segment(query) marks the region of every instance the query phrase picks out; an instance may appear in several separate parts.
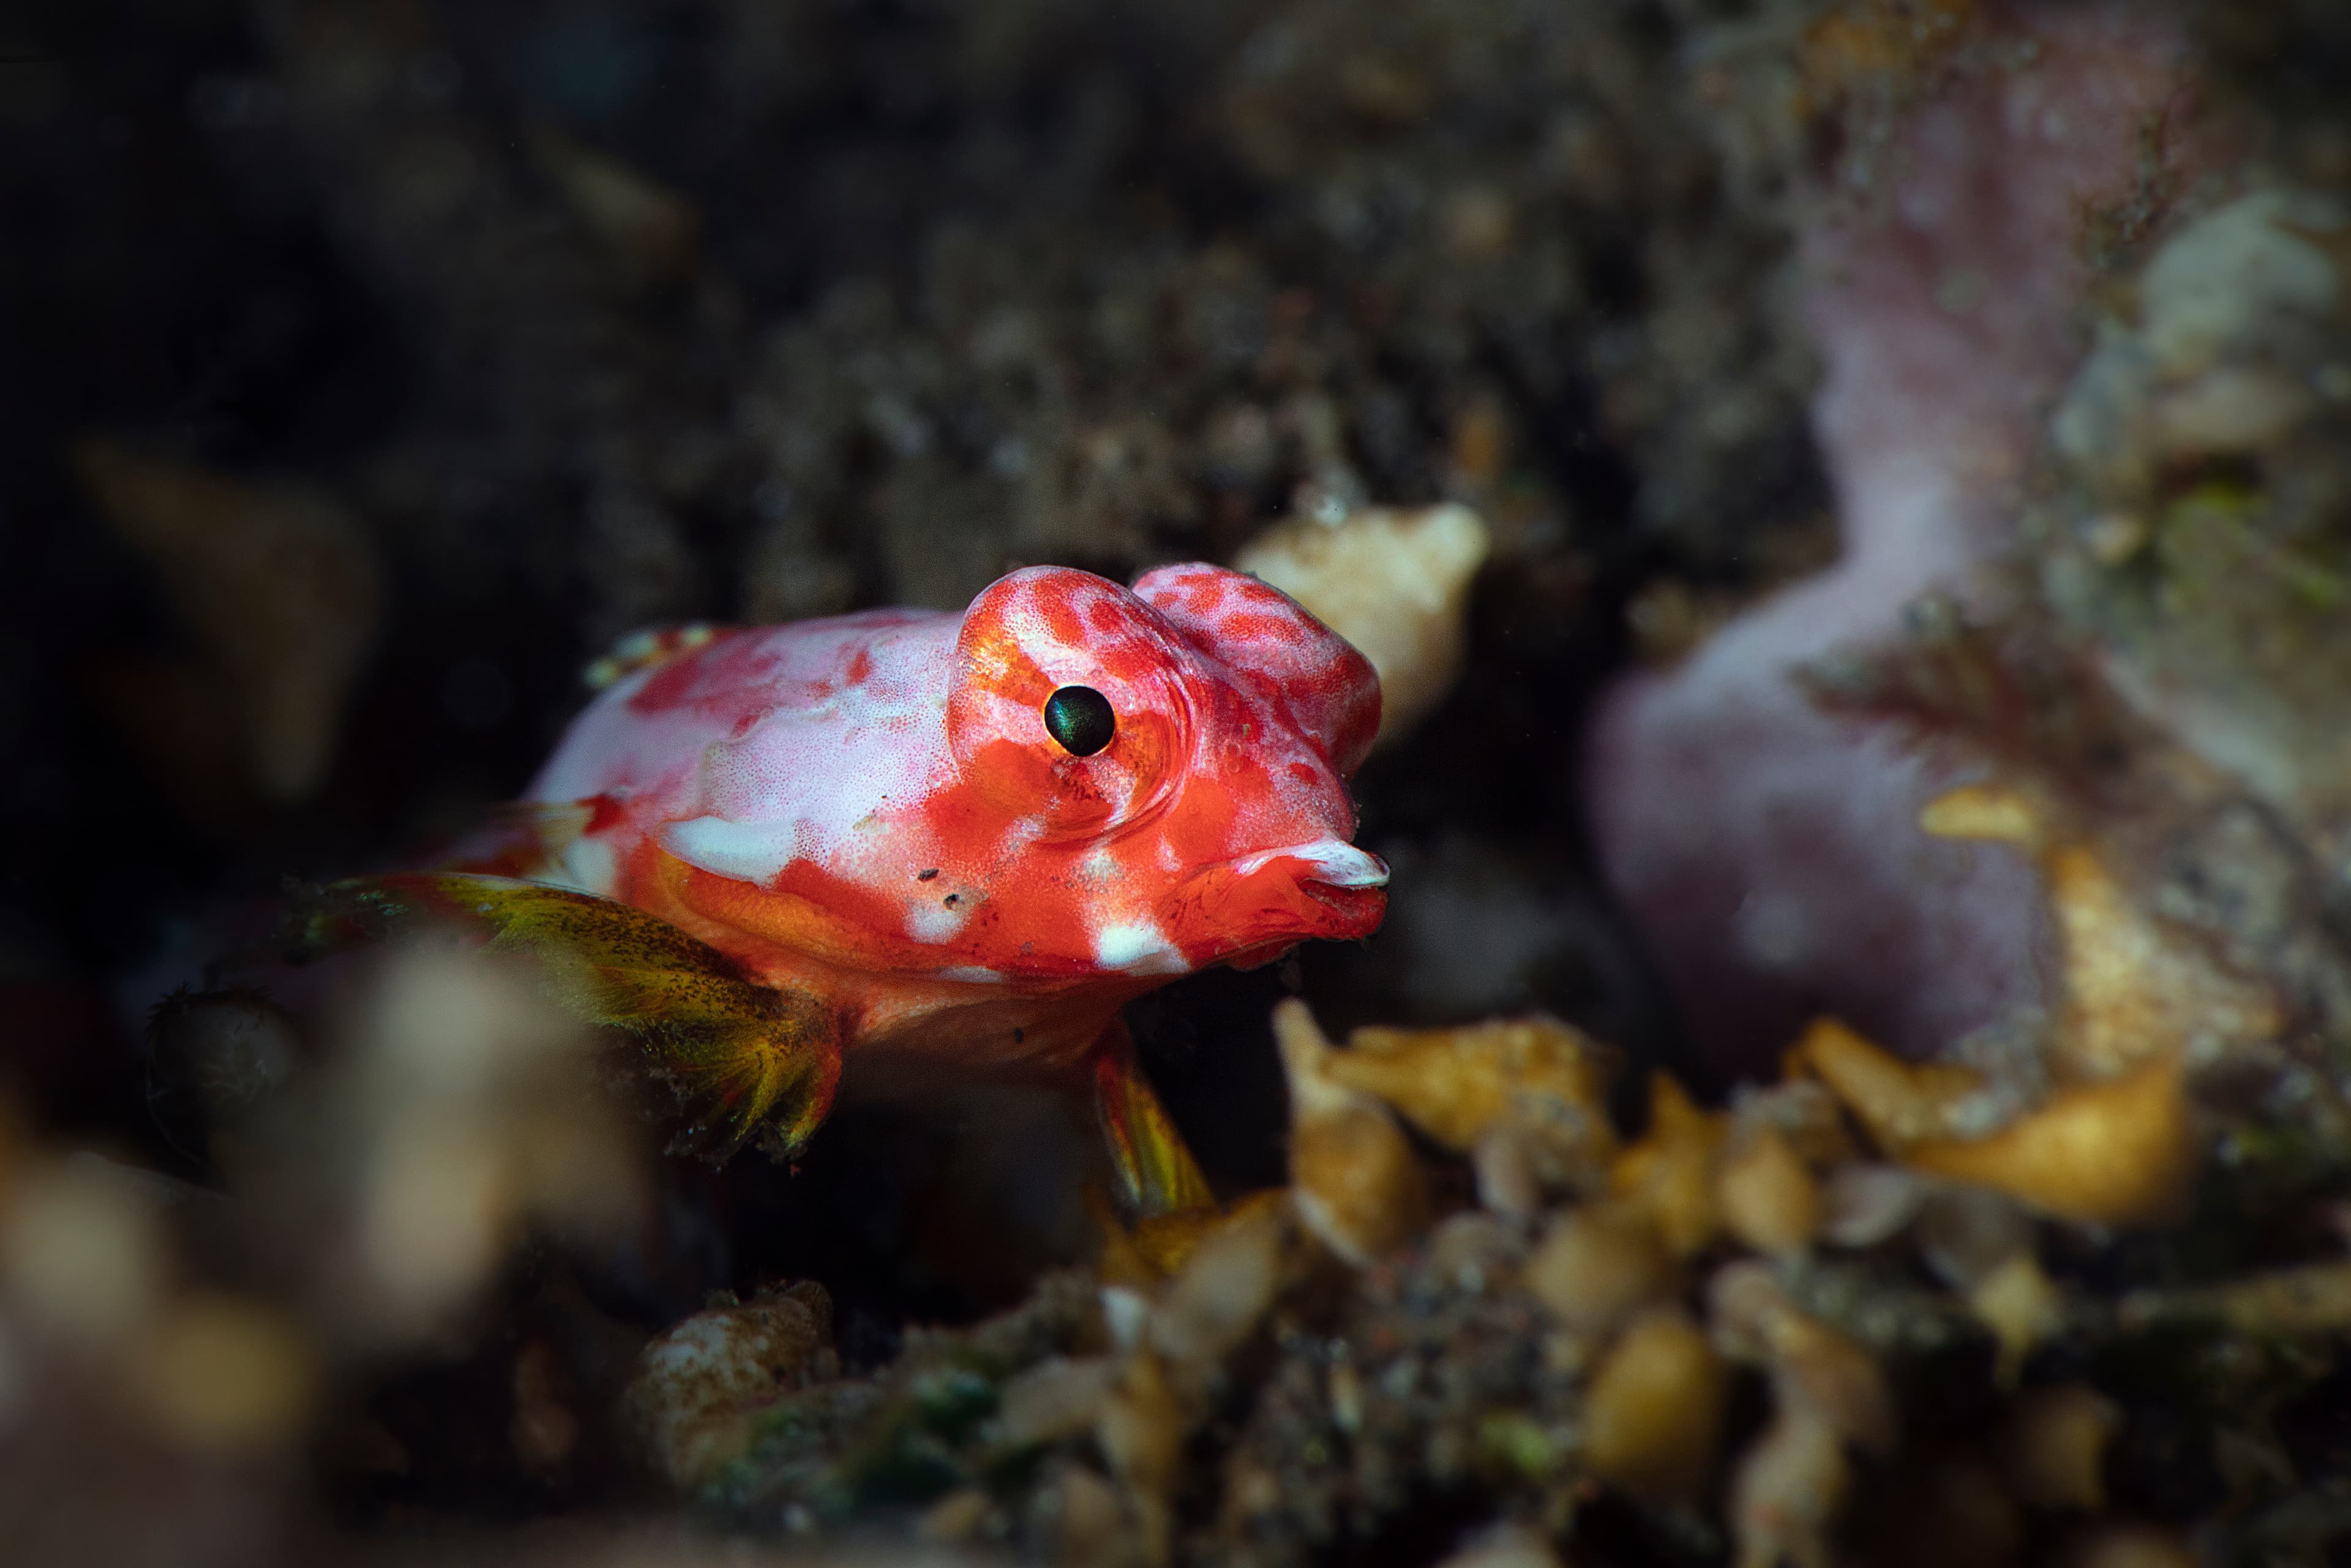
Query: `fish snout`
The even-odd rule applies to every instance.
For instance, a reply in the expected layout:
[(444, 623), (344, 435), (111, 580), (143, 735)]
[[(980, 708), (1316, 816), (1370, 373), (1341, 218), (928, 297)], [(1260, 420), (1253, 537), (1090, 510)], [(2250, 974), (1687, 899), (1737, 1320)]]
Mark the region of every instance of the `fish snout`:
[(1301, 879), (1336, 888), (1384, 888), (1389, 878), (1389, 869), (1380, 858), (1335, 837), (1326, 837), (1308, 842), (1258, 852), (1234, 862), (1233, 870), (1245, 879), (1254, 875), (1279, 860), (1300, 862), (1305, 869)]
[(1196, 963), (1214, 962), (1240, 954), (1269, 952), (1306, 938), (1349, 939), (1369, 936), (1384, 916), (1388, 868), (1378, 857), (1332, 836), (1247, 853), (1212, 867), (1187, 882), (1166, 905), (1165, 925)]

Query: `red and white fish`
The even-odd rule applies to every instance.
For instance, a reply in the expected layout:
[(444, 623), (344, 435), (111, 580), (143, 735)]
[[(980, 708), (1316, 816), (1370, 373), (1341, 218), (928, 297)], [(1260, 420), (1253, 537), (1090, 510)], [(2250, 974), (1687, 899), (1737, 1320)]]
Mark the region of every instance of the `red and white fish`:
[(967, 1068), (1093, 1068), (1115, 1154), (1165, 1166), (1157, 1182), (1126, 1170), (1130, 1194), (1145, 1208), (1197, 1199), (1188, 1156), (1151, 1146), (1174, 1134), (1133, 1066), (1116, 1010), (1131, 998), (1209, 965), (1264, 963), (1305, 938), (1360, 938), (1382, 919), (1386, 866), (1351, 842), (1356, 819), (1346, 784), (1379, 727), (1379, 681), (1363, 655), (1276, 589), (1236, 571), (1194, 563), (1150, 570), (1130, 589), (1082, 570), (1046, 567), (1016, 571), (983, 591), (962, 614), (885, 610), (765, 629), (697, 630), (629, 648), (527, 792), (523, 833), (473, 859), (471, 870), (559, 886), (643, 910), (715, 949), (741, 979), (787, 994), (847, 1056), (893, 1054)]

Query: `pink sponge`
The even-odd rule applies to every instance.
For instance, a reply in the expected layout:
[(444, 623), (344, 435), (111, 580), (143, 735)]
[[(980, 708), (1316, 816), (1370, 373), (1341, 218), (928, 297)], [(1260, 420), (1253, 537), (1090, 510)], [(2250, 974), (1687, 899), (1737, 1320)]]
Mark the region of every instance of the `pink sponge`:
[(1909, 750), (1890, 728), (1817, 712), (1791, 675), (1804, 662), (1892, 634), (1907, 604), (1932, 590), (1981, 599), (1980, 568), (2010, 547), (2019, 480), (2049, 402), (2084, 347), (2075, 312), (2090, 274), (2083, 254), (2086, 214), (2129, 196), (2183, 78), (2177, 29), (2141, 5), (2055, 7), (2020, 24), (1911, 110), (1875, 165), (1876, 186), (1805, 235), (1809, 319), (1825, 370), (1813, 415), (1838, 504), (1844, 556), (1836, 567), (1751, 608), (1672, 672), (1631, 677), (1602, 706), (1585, 761), (1593, 831), (1609, 877), (1641, 923), (1704, 1051), (1729, 1071), (1763, 1071), (1806, 1016), (1825, 1009), (1917, 1056), (2041, 1001), (2044, 919), (2032, 873), (2005, 849), (1929, 840), (1915, 825), (1918, 809), (1965, 764)]

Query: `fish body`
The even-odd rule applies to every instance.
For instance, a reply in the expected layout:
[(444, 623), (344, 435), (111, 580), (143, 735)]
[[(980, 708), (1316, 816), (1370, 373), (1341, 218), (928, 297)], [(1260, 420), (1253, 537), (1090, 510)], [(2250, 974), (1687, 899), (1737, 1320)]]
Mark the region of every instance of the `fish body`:
[(1304, 938), (1364, 936), (1382, 918), (1386, 867), (1351, 842), (1356, 818), (1345, 783), (1378, 728), (1379, 683), (1363, 655), (1279, 591), (1240, 573), (1196, 563), (1146, 572), (1131, 589), (1071, 568), (1028, 568), (993, 583), (963, 613), (888, 611), (670, 640), (670, 655), (619, 677), (578, 717), (525, 797), (536, 832), (530, 853), (476, 856), (476, 866), (555, 883), (647, 910), (715, 947), (761, 983), (819, 998), (834, 1010), (843, 1049), (950, 1055), (972, 1066), (1075, 1063), (1097, 1046), (1123, 1001), (1194, 969), (1268, 961)]

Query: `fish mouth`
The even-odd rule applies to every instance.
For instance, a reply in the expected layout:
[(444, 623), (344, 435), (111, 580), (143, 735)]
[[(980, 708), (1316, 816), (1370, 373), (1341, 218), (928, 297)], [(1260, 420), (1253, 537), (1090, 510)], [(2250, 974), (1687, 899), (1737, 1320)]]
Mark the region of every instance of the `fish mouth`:
[(1368, 936), (1384, 917), (1388, 868), (1378, 857), (1334, 837), (1324, 838), (1252, 852), (1199, 873), (1179, 888), (1162, 921), (1178, 946), (1208, 961), (1311, 938), (1348, 940)]
[(1232, 862), (1232, 869), (1242, 877), (1251, 877), (1279, 860), (1292, 860), (1310, 869), (1302, 879), (1341, 889), (1384, 888), (1389, 879), (1389, 868), (1381, 859), (1355, 846), (1331, 836), (1307, 842), (1258, 852)]

